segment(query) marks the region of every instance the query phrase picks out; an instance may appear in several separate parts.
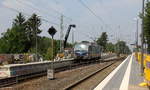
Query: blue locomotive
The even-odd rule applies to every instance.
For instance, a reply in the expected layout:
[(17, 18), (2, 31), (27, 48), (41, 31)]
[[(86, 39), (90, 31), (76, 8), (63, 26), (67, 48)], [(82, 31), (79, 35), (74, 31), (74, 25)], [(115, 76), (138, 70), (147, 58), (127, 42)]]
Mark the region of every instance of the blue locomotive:
[(87, 59), (85, 60), (92, 59), (97, 59), (101, 58), (101, 55), (102, 51), (101, 46), (97, 45), (96, 43), (92, 43), (83, 41), (83, 42), (75, 44), (74, 49), (74, 53), (75, 59)]

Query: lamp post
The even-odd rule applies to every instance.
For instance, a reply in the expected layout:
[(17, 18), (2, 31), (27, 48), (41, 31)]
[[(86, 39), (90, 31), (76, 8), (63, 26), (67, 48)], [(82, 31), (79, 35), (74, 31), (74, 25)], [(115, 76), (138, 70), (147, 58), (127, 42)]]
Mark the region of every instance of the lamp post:
[(136, 40), (137, 50), (138, 52), (138, 28), (139, 20), (137, 19), (136, 25), (137, 23), (137, 28), (136, 35), (137, 33), (136, 37), (137, 41)]
[(35, 39), (36, 43), (36, 48), (35, 46), (36, 52), (36, 61), (38, 61), (38, 34), (37, 36), (38, 32), (38, 18), (42, 17), (40, 16), (36, 16), (38, 17), (34, 19), (36, 20), (35, 26), (36, 25), (35, 30), (36, 32), (35, 33), (35, 37), (36, 41)]
[(138, 51), (138, 29), (139, 19), (138, 18), (134, 18), (134, 19), (136, 22), (136, 36), (135, 34), (136, 38), (135, 36), (136, 40), (136, 46), (137, 50), (135, 51)]
[[(38, 56), (37, 52), (39, 51), (37, 51), (38, 47), (37, 39), (38, 35), (37, 37), (38, 24), (36, 22), (36, 62), (38, 59), (37, 55)], [(37, 19), (36, 20), (37, 22)]]
[(133, 19), (135, 20), (133, 21), (136, 21), (136, 27), (135, 38), (135, 42), (136, 46), (135, 49), (136, 55), (135, 53), (136, 57), (139, 50), (138, 49), (138, 27), (139, 21), (138, 17)]
[(51, 44), (52, 48), (52, 59), (53, 61), (50, 63), (52, 63), (51, 67), (52, 68), (48, 69), (47, 73), (49, 73), (47, 75), (48, 79), (54, 79), (54, 63), (52, 62), (54, 62), (54, 40), (53, 39), (56, 32), (57, 32), (55, 28), (52, 26), (52, 27), (48, 29), (48, 33), (51, 35), (52, 39), (52, 44), (51, 42), (52, 46)]

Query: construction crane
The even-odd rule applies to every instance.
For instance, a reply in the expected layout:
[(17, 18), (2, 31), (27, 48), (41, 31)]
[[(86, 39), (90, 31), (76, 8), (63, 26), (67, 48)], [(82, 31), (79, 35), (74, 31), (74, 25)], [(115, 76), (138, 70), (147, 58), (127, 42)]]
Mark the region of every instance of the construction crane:
[(72, 27), (75, 28), (77, 26), (73, 24), (69, 25), (69, 26), (65, 35), (65, 38), (63, 44), (63, 51), (57, 54), (58, 59), (59, 58), (63, 58), (65, 56), (65, 52), (64, 49), (65, 49), (67, 45), (67, 41)]
[(65, 36), (64, 45), (64, 50), (66, 47), (68, 38), (72, 27), (75, 28), (77, 26), (73, 24), (72, 24), (70, 25), (69, 26)]

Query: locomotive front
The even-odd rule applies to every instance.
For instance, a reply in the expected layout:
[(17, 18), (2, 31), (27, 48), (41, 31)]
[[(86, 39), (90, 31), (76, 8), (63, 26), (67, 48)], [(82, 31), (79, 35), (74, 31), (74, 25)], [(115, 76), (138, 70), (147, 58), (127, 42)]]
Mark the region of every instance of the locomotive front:
[(84, 43), (79, 43), (75, 45), (74, 49), (75, 59), (87, 59), (88, 57), (88, 51), (89, 45)]

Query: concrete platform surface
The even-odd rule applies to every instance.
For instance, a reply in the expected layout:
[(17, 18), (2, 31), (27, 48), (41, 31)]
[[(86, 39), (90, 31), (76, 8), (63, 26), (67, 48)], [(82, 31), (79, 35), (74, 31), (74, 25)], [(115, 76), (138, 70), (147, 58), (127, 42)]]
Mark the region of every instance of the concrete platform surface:
[(146, 87), (140, 87), (138, 84), (144, 81), (144, 79), (140, 74), (140, 66), (133, 55), (129, 55), (120, 65), (105, 78), (98, 86), (93, 89), (96, 90), (150, 90)]

